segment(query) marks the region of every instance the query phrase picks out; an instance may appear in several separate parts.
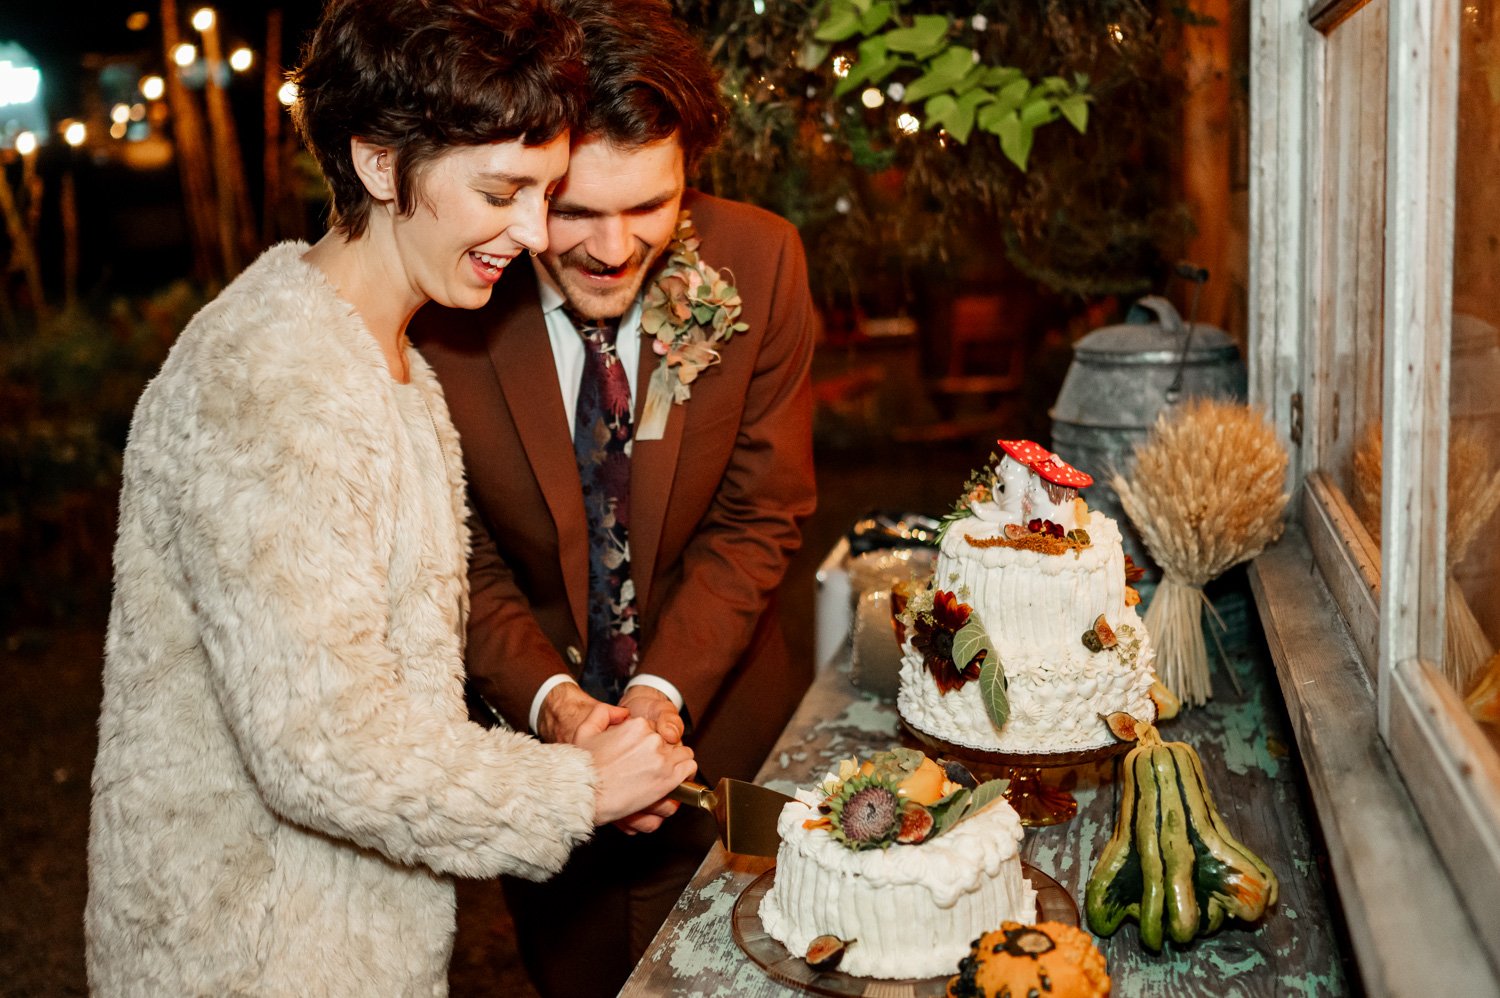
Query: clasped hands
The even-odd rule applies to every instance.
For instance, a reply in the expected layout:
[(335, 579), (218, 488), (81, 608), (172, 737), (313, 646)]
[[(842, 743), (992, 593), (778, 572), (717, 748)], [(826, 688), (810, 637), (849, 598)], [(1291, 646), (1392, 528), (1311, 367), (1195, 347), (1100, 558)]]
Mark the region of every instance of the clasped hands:
[(612, 823), (627, 834), (655, 831), (679, 806), (665, 794), (697, 772), (692, 750), (681, 743), (686, 728), (678, 709), (666, 695), (653, 687), (640, 685), (627, 688), (617, 706), (601, 702), (569, 681), (551, 689), (538, 712), (537, 733), (543, 741), (572, 743), (591, 751), (599, 778), (596, 799), (596, 824)]

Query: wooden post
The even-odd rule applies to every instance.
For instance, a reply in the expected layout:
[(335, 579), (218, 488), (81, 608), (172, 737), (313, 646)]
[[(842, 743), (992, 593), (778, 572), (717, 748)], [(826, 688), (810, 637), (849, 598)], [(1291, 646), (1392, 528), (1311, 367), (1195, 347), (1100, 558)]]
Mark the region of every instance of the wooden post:
[(1185, 86), (1182, 113), (1182, 144), (1179, 155), (1183, 195), (1190, 207), (1197, 230), (1187, 243), (1186, 258), (1208, 269), (1213, 278), (1203, 288), (1196, 319), (1228, 329), (1230, 322), (1230, 200), (1231, 172), (1230, 25), (1233, 16), (1230, 0), (1199, 0), (1193, 5), (1194, 23), (1183, 24), (1183, 74)]
[(181, 41), (176, 0), (161, 0), (160, 16), (166, 65), (167, 102), (173, 118), (173, 133), (178, 168), (184, 192), (184, 202), (193, 249), (193, 276), (202, 282), (210, 283), (224, 276), (215, 251), (217, 245), (212, 180), (204, 148), (203, 129), (197, 106), (183, 80), (172, 54)]
[[(0, 211), (4, 216), (6, 228), (12, 246), (10, 264), (6, 271), (19, 270), (24, 274), (34, 310), (40, 318), (46, 314), (46, 305), (34, 245), (7, 178), (4, 168), (0, 164)], [(32, 157), (22, 155), (23, 165)]]
[(256, 231), (245, 182), (241, 154), (231, 110), (221, 77), (230, 72), (222, 56), (217, 16), (212, 23), (200, 31), (204, 46), (204, 58), (207, 71), (205, 92), (213, 151), (213, 162), (221, 247), (224, 254), (226, 274), (232, 276), (254, 255)]
[(268, 11), (262, 91), (264, 145), (263, 154), (263, 173), (264, 179), (262, 244), (268, 246), (284, 236), (280, 222), (282, 206), (282, 109), (278, 95), (282, 76), (281, 56), (282, 12), (278, 7)]
[(77, 301), (78, 251), (78, 222), (74, 173), (70, 166), (62, 175), (60, 198), (60, 210), (64, 241), (64, 311), (72, 311)]

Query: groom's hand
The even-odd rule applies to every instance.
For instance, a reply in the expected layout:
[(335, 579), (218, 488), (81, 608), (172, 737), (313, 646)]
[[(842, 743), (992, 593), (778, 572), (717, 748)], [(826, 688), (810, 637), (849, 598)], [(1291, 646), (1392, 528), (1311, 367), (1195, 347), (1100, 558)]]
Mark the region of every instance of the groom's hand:
[(630, 716), (645, 718), (669, 745), (680, 743), (685, 732), (685, 724), (675, 704), (661, 691), (651, 686), (639, 685), (626, 688), (619, 702), (620, 706), (628, 709)]
[(600, 705), (608, 706), (610, 725), (618, 724), (630, 717), (630, 712), (622, 706), (604, 705), (573, 682), (562, 682), (552, 689), (544, 700), (538, 712), (537, 725), (537, 735), (544, 742), (575, 743), (580, 726), (593, 710)]

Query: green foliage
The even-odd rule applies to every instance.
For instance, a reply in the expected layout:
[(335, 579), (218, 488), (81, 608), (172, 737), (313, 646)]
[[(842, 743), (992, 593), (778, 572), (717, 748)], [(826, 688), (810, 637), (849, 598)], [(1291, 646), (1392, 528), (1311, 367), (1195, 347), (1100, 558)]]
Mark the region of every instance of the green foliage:
[(121, 460), (132, 412), (141, 390), (159, 366), (177, 333), (202, 303), (203, 296), (182, 282), (147, 300), (118, 299), (36, 320), (35, 316), (0, 334), (0, 562), (25, 568), (0, 574), (0, 630), (13, 621), (35, 623), (72, 614), (107, 591)]
[[(960, 144), (966, 143), (976, 127), (997, 137), (1003, 153), (1018, 169), (1026, 170), (1035, 129), (1063, 117), (1081, 134), (1087, 127), (1087, 76), (1079, 73), (1072, 83), (1053, 75), (1032, 83), (1018, 67), (984, 64), (978, 51), (955, 40), (960, 24), (951, 17), (933, 13), (904, 19), (900, 8), (907, 0), (871, 4), (868, 0), (829, 0), (828, 9), (812, 35), (817, 42), (845, 43), (858, 39), (857, 57), (835, 86), (835, 96), (842, 96), (859, 87), (878, 84), (894, 76), (909, 78), (905, 85), (887, 87), (888, 96), (908, 106), (922, 129), (940, 129)], [(926, 120), (914, 113), (919, 102)]]
[[(674, 0), (679, 11), (710, 43), (731, 113), (725, 140), (707, 161), (698, 185), (717, 194), (763, 205), (791, 220), (804, 234), (815, 292), (825, 304), (861, 300), (874, 307), (908, 304), (927, 286), (992, 274), (998, 257), (1047, 288), (1075, 295), (1136, 294), (1156, 285), (1164, 271), (1162, 248), (1178, 244), (1191, 225), (1170, 191), (1170, 166), (1177, 138), (1176, 97), (1182, 89), (1168, 58), (1180, 23), (1166, 0), (1100, 0), (1078, 5), (1057, 0), (899, 0), (764, 0), (760, 13), (752, 0)], [(850, 91), (903, 82), (903, 99), (867, 110)], [(896, 121), (906, 111), (928, 126), (908, 134)], [(831, 65), (840, 54), (852, 60), (850, 76), (835, 78)], [(963, 52), (978, 53), (977, 63), (958, 75)], [(1044, 127), (1061, 117), (1069, 127)]]

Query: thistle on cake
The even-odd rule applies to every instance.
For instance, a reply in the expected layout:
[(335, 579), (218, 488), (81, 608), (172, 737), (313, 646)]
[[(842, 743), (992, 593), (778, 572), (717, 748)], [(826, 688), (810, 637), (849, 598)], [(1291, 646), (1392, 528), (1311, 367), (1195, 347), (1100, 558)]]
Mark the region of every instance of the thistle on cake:
[(979, 784), (956, 762), (943, 767), (919, 751), (897, 747), (861, 761), (852, 757), (840, 762), (838, 773), (828, 775), (818, 789), (822, 799), (804, 801), (818, 808), (820, 816), (804, 822), (804, 828), (826, 830), (836, 840), (851, 850), (887, 848), (893, 845), (917, 845), (949, 829), (967, 817), (974, 815), (1002, 794), (1008, 781), (996, 780)]

